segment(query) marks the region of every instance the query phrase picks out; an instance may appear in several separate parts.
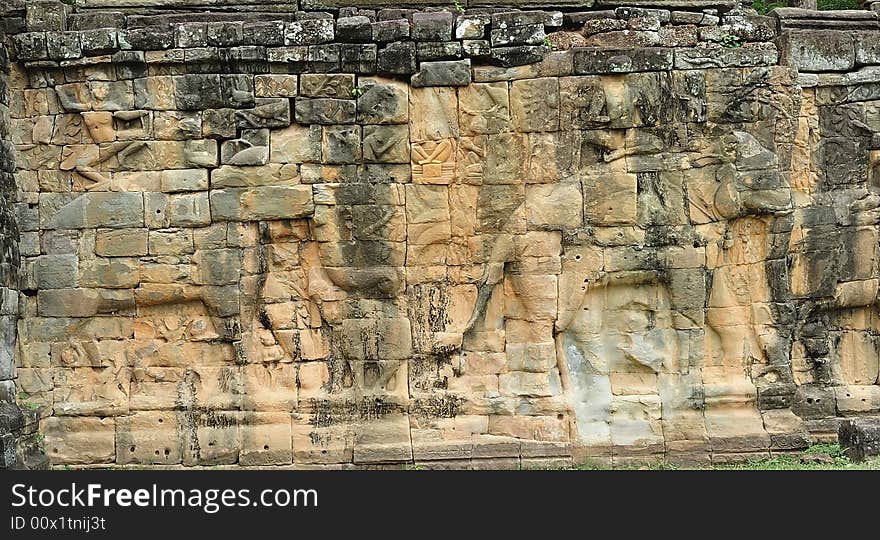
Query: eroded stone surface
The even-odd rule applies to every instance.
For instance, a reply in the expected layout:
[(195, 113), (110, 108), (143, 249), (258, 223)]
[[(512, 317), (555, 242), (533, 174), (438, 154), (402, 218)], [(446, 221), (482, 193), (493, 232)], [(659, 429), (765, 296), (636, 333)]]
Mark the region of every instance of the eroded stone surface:
[(621, 8), (561, 14), (547, 11), (390, 13), (373, 21), (368, 11), (268, 23), (192, 22), (149, 33), (138, 27), (86, 38), (43, 16), (14, 38), (16, 58), (0, 124), (3, 185), (3, 214), (17, 221), (22, 277), (4, 277), (18, 262), (16, 248), (4, 246), (0, 279), (26, 293), (1, 296), (4, 334), (0, 344), (0, 379), (41, 409), (48, 453), (56, 463), (249, 466), (463, 462), (475, 468), (597, 456), (619, 463), (664, 457), (702, 463), (797, 448), (829, 435), (828, 418), (880, 412), (878, 224), (880, 220), (880, 96), (871, 17), (846, 22), (868, 38), (833, 29), (818, 31), (783, 10), (780, 37), (774, 20), (750, 15)]

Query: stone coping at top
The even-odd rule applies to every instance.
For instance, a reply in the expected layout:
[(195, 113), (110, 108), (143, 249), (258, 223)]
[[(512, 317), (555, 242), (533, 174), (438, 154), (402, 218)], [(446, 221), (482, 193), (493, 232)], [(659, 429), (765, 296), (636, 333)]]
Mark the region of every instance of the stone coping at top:
[[(781, 8), (764, 17), (742, 9), (723, 12), (713, 9), (694, 11), (624, 7), (584, 11), (534, 10), (375, 9), (343, 8), (336, 12), (298, 11), (287, 13), (201, 13), (127, 14), (115, 11), (73, 11), (70, 6), (49, 0), (29, 5), (20, 33), (13, 35), (14, 59), (37, 68), (65, 68), (104, 63), (205, 65), (205, 70), (226, 64), (253, 73), (350, 72), (363, 75), (379, 74), (408, 79), (416, 86), (458, 86), (470, 83), (472, 66), (491, 66), (504, 69), (540, 64), (535, 73), (619, 73), (657, 69), (695, 69), (711, 67), (784, 64), (798, 67), (802, 72), (844, 71), (880, 63), (880, 21), (876, 12), (855, 10), (834, 12)], [(573, 57), (550, 54), (576, 48)]]

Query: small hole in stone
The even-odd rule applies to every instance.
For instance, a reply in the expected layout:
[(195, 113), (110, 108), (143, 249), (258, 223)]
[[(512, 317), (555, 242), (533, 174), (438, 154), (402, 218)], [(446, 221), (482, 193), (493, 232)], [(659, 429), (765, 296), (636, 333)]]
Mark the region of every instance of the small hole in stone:
[(269, 450), (269, 446), (268, 445), (264, 445), (264, 450)]
[(158, 421), (159, 423), (163, 423), (165, 421), (161, 418), (159, 418)]
[(558, 414), (557, 417), (557, 419), (561, 421), (562, 419), (563, 421), (564, 415), (562, 414)]
[(167, 458), (170, 454), (170, 449), (166, 448), (165, 447), (164, 454)]
[(135, 448), (137, 448), (135, 446), (131, 446), (130, 448), (130, 452), (133, 453), (135, 452)]
[(209, 441), (209, 446), (211, 447), (215, 446), (216, 442), (215, 441), (211, 441), (210, 443)]
[(579, 261), (581, 258), (581, 256), (580, 255), (576, 255), (575, 258), (575, 260)]
[(327, 450), (322, 450), (321, 453), (325, 455), (327, 454)]
[(158, 450), (156, 450), (155, 453), (156, 456), (159, 456), (160, 455), (160, 451)]
[(807, 398), (806, 401), (808, 404), (812, 404), (813, 403), (813, 399), (811, 398)]
[(851, 394), (848, 393), (847, 392), (846, 397), (851, 397)]

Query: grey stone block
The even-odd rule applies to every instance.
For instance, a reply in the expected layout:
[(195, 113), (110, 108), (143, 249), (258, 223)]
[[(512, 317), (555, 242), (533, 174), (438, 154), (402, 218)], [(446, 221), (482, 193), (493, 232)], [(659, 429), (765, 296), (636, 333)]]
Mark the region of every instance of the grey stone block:
[(117, 32), (115, 29), (105, 28), (103, 29), (97, 29), (85, 32), (80, 32), (80, 36), (81, 50), (85, 55), (109, 53), (118, 49)]
[(538, 11), (509, 11), (507, 12), (493, 13), (491, 16), (491, 24), (493, 29), (506, 29), (518, 26), (531, 25), (539, 24), (543, 25), (545, 17), (544, 12)]
[(385, 43), (397, 41), (410, 37), (410, 23), (405, 19), (395, 19), (393, 20), (379, 21), (372, 24), (373, 39), (379, 43)]
[(26, 26), (29, 31), (45, 31), (54, 32), (66, 30), (68, 17), (72, 10), (71, 6), (58, 1), (28, 1), (26, 5)]
[(530, 45), (535, 45), (543, 43), (546, 36), (543, 24), (531, 24), (529, 25), (517, 26), (505, 28), (493, 28), (491, 31), (491, 42), (492, 46), (500, 46), (519, 45), (523, 44)]
[(297, 21), (288, 23), (285, 30), (285, 45), (314, 45), (332, 42), (335, 36), (335, 29), (333, 19), (316, 18)]
[(308, 51), (308, 66), (310, 71), (318, 73), (323, 73), (336, 72), (340, 70), (341, 60), (341, 51), (340, 44), (332, 43), (334, 44), (328, 44), (309, 46)]
[(548, 47), (529, 45), (520, 45), (522, 46), (502, 47), (493, 47), (491, 50), (491, 57), (492, 63), (499, 65), (503, 67), (508, 67), (531, 64), (541, 61), (549, 51)]
[(855, 44), (851, 33), (829, 30), (824, 31), (816, 30), (786, 30), (777, 41), (780, 54), (780, 62), (784, 65), (794, 66), (800, 70), (810, 72), (833, 71), (845, 71), (853, 68), (855, 60)]
[(457, 39), (482, 39), (486, 33), (486, 26), (490, 23), (491, 19), (490, 15), (486, 14), (480, 15), (465, 15), (457, 17), (455, 21), (455, 26), (454, 37)]
[(467, 86), (471, 81), (471, 63), (469, 59), (464, 60), (450, 61), (424, 62), (419, 65), (419, 71), (411, 77), (411, 84), (415, 87), (440, 86)]
[(648, 47), (646, 48), (624, 49), (594, 48), (579, 48), (574, 50), (573, 66), (575, 74), (616, 73), (622, 73), (646, 71), (663, 71), (671, 69), (673, 65), (673, 49)]
[(360, 74), (370, 74), (375, 73), (377, 57), (377, 44), (340, 44), (340, 69), (344, 72), (352, 72)]
[(840, 424), (838, 432), (838, 438), (841, 447), (848, 457), (855, 461), (863, 461), (866, 457), (880, 455), (880, 417), (859, 418), (847, 419)]
[(390, 74), (407, 75), (417, 72), (416, 48), (414, 43), (410, 42), (395, 42), (378, 51), (377, 60), (377, 72), (381, 74)]
[(450, 60), (462, 58), (462, 44), (452, 41), (445, 42), (421, 42), (417, 43), (417, 57), (420, 62), (440, 60)]
[(153, 27), (149, 28), (139, 28), (119, 32), (119, 40), (120, 48), (124, 49), (145, 50), (160, 50), (172, 48), (174, 45), (174, 31), (169, 27), (165, 28), (159, 27)]
[(82, 56), (82, 49), (79, 37), (79, 33), (73, 32), (56, 32), (47, 34), (47, 49), (49, 58), (56, 60), (76, 59)]
[(42, 32), (31, 32), (27, 33), (19, 34), (13, 37), (14, 46), (17, 59), (21, 61), (34, 61), (48, 58), (46, 34)]
[(285, 31), (286, 29), (284, 21), (261, 21), (259, 22), (245, 22), (242, 29), (242, 43), (249, 45), (258, 45), (268, 47), (285, 45)]
[(437, 12), (417, 12), (412, 15), (412, 22), (411, 35), (414, 40), (419, 41), (447, 41), (452, 39), (453, 17), (452, 13), (444, 11)]
[(141, 193), (129, 192), (93, 192), (80, 194), (72, 198), (68, 194), (52, 193), (41, 194), (39, 204), (40, 223), (43, 228), (75, 229), (100, 227), (109, 228), (143, 227), (143, 198)]
[(336, 40), (348, 43), (363, 43), (370, 42), (373, 38), (373, 31), (370, 19), (363, 16), (354, 16), (352, 17), (340, 17), (336, 23)]
[(210, 22), (207, 26), (207, 41), (209, 45), (221, 47), (237, 45), (241, 44), (243, 40), (243, 22), (233, 21), (228, 22)]
[(483, 57), (491, 55), (491, 46), (489, 40), (463, 40), (462, 45), (463, 55), (470, 57)]
[(354, 123), (356, 115), (356, 105), (354, 100), (321, 98), (309, 99), (304, 99), (300, 98), (295, 100), (295, 118), (298, 123), (305, 124), (335, 124)]

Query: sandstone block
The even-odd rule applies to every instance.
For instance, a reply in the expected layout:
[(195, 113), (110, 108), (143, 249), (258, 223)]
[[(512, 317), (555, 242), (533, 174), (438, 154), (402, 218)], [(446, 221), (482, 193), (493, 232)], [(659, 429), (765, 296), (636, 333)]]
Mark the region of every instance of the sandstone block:
[(298, 80), (296, 75), (283, 75), (268, 74), (264, 75), (256, 75), (254, 80), (255, 88), (255, 96), (258, 98), (281, 97), (290, 98), (298, 95)]
[(39, 202), (41, 226), (48, 229), (55, 228), (74, 229), (104, 227), (109, 228), (143, 227), (143, 196), (139, 193), (105, 193), (95, 192), (76, 195), (48, 193), (42, 194)]
[(38, 291), (38, 312), (41, 316), (56, 317), (90, 317), (100, 314), (112, 315), (117, 314), (130, 314), (134, 308), (134, 298), (131, 290), (68, 288), (70, 289), (50, 289)]
[(105, 463), (113, 463), (115, 459), (115, 422), (112, 418), (68, 417), (51, 417), (46, 419), (42, 427), (42, 431), (45, 437), (46, 451), (53, 463), (60, 465), (71, 465)]
[(279, 465), (291, 463), (293, 454), (292, 443), (291, 418), (289, 413), (250, 413), (244, 415), (241, 429), (241, 449), (238, 462), (242, 465)]
[(160, 185), (163, 192), (171, 193), (178, 192), (207, 190), (208, 186), (208, 171), (204, 169), (183, 169), (179, 170), (170, 170), (162, 171), (161, 176)]
[(312, 99), (304, 99), (300, 98), (295, 101), (295, 113), (297, 122), (303, 124), (339, 124), (354, 123), (356, 116), (355, 100), (341, 99), (318, 98)]
[(580, 227), (583, 221), (583, 197), (580, 190), (580, 184), (575, 182), (568, 182), (556, 184), (539, 184), (527, 186), (525, 196), (526, 214), (529, 227), (538, 229), (571, 228)]
[(308, 186), (269, 186), (250, 189), (233, 189), (213, 190), (210, 195), (211, 216), (216, 220), (227, 221), (241, 221), (302, 218), (314, 214), (314, 204), (312, 198), (312, 189)]

